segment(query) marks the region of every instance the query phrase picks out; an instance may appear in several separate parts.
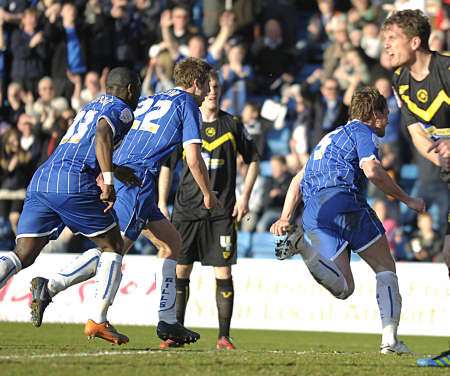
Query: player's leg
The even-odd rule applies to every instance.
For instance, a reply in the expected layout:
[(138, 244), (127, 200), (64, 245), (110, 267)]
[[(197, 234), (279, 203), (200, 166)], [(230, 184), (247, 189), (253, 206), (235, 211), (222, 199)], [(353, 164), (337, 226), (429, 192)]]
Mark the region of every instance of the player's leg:
[(176, 285), (177, 295), (176, 302), (177, 318), (178, 322), (184, 324), (186, 310), (190, 292), (190, 276), (193, 269), (193, 263), (199, 259), (197, 253), (197, 246), (200, 229), (202, 225), (202, 221), (174, 221), (173, 223), (177, 230), (181, 236), (181, 248), (180, 253), (177, 259), (176, 274)]
[(299, 252), (313, 277), (335, 297), (341, 299), (346, 299), (353, 293), (354, 287), (353, 277), (351, 272), (347, 250), (348, 241), (343, 238), (343, 229), (347, 227), (346, 218), (347, 214), (354, 204), (354, 198), (348, 199), (345, 193), (331, 191), (310, 199), (305, 207), (302, 219), (304, 233), (303, 237), (299, 236), (296, 241)]
[(164, 341), (173, 341), (178, 344), (183, 344), (196, 342), (200, 338), (199, 334), (186, 328), (177, 321), (177, 313), (176, 300), (177, 296), (176, 283), (176, 261), (181, 249), (181, 236), (173, 225), (161, 214), (158, 220), (154, 220), (148, 223), (144, 231), (144, 235), (149, 238), (159, 251), (159, 256), (162, 261), (161, 266), (157, 271), (162, 273), (157, 273), (157, 282), (161, 287), (161, 296), (159, 310), (159, 322), (157, 328), (157, 335)]
[[(200, 225), (199, 221), (174, 221), (173, 224), (181, 236), (181, 249), (180, 254), (178, 257), (176, 268), (176, 314), (177, 320), (180, 324), (184, 325), (186, 310), (190, 292), (190, 277), (193, 267), (193, 262), (198, 260), (196, 250), (197, 236)], [(160, 349), (166, 349), (170, 347), (176, 347), (180, 346), (171, 340), (167, 340), (160, 343)]]
[(193, 269), (193, 264), (192, 263), (188, 264), (177, 264), (176, 271), (176, 288), (177, 294), (176, 301), (177, 321), (184, 324), (187, 305), (189, 298), (190, 288), (189, 290), (190, 280), (190, 276)]
[(218, 339), (216, 345), (216, 349), (225, 349), (229, 350), (236, 349), (230, 338), (230, 326), (233, 312), (234, 298), (234, 288), (232, 276), (232, 265), (236, 264), (237, 260), (237, 233), (234, 219), (230, 216), (229, 218), (221, 219), (207, 219), (202, 221), (202, 225), (199, 229), (197, 247), (198, 258), (204, 266), (213, 266), (216, 280), (216, 301), (218, 313), (219, 328)]
[[(52, 274), (48, 279), (48, 288), (49, 292), (52, 297), (64, 290), (73, 285), (87, 280), (95, 276), (101, 256), (102, 250), (99, 246), (88, 250), (84, 252), (70, 263), (57, 273)], [(133, 221), (133, 215), (137, 200), (136, 199), (140, 191), (140, 187), (127, 187), (123, 184), (116, 182), (117, 198), (114, 208), (118, 218), (120, 229), (123, 233), (127, 232), (127, 236), (136, 240), (142, 227), (136, 228), (135, 221)], [(124, 245), (124, 250), (126, 253), (135, 240), (129, 240)], [(108, 215), (102, 215), (108, 219)], [(85, 201), (89, 203), (90, 199)], [(95, 202), (94, 207), (98, 204)], [(132, 234), (128, 234), (130, 230)], [(108, 225), (105, 222), (104, 226)]]
[(396, 353), (406, 353), (411, 351), (401, 342), (397, 338), (397, 330), (399, 323), (401, 311), (402, 299), (399, 290), (398, 279), (396, 273), (395, 263), (390, 252), (386, 236), (382, 235), (378, 240), (359, 253), (362, 259), (367, 262), (376, 274), (376, 293), (382, 325), (382, 332), (381, 351), (383, 354)]
[(339, 299), (346, 299), (354, 292), (354, 284), (347, 248), (348, 243), (342, 239), (340, 239), (336, 233), (332, 233), (318, 229), (310, 229), (306, 227), (304, 243), (299, 249), (306, 266), (315, 280), (329, 291), (334, 296)]
[(85, 326), (85, 335), (89, 338), (98, 337), (115, 344), (120, 345), (129, 341), (128, 337), (118, 332), (109, 322), (107, 318), (108, 309), (112, 305), (120, 284), (122, 277), (121, 267), (124, 250), (124, 244), (118, 225), (104, 233), (90, 238), (102, 252), (100, 256), (95, 276), (96, 291), (94, 301), (90, 312), (88, 321)]
[(230, 338), (230, 326), (233, 312), (234, 298), (234, 289), (232, 275), (231, 266), (223, 266), (219, 267), (214, 267), (214, 271), (216, 279), (216, 302), (218, 311), (219, 329), (218, 340), (216, 346), (217, 349), (221, 349), (232, 350), (236, 348)]
[[(86, 193), (76, 195), (54, 194), (46, 194), (45, 198), (65, 225), (75, 233), (79, 233), (91, 239), (102, 252), (100, 256), (96, 272), (96, 295), (93, 303), (92, 310), (89, 314), (89, 320), (85, 327), (85, 334), (90, 337), (96, 336), (117, 344), (126, 343), (128, 338), (120, 334), (108, 323), (107, 312), (114, 299), (122, 277), (121, 271), (122, 255), (124, 251), (123, 242), (120, 232), (115, 220), (114, 212), (110, 211), (105, 214), (104, 210), (106, 205), (100, 201), (97, 194)], [(45, 309), (43, 302), (36, 301), (36, 305)], [(32, 283), (33, 294), (39, 292), (40, 283), (34, 291)], [(43, 311), (39, 310), (40, 318), (42, 320)], [(78, 281), (86, 277), (79, 276)]]
[(0, 258), (0, 288), (4, 286), (11, 277), (22, 269), (31, 265), (40, 253), (43, 247), (48, 243), (49, 239), (57, 237), (62, 229), (60, 220), (56, 213), (47, 206), (45, 201), (40, 200), (39, 195), (33, 192), (27, 194), (22, 214), (19, 220), (17, 231), (17, 241), (15, 250)]
[(159, 320), (172, 324), (177, 322), (176, 311), (176, 261), (180, 251), (181, 245), (181, 236), (173, 225), (165, 218), (161, 218), (160, 220), (149, 222), (142, 233), (155, 245), (158, 250), (158, 257), (160, 264), (157, 269), (157, 282), (161, 289), (161, 293), (159, 309)]
[(42, 237), (26, 238), (18, 238), (14, 251), (8, 253), (4, 256), (0, 257), (0, 289), (5, 285), (10, 278), (21, 270), (33, 264), (35, 260), (49, 240), (47, 235)]

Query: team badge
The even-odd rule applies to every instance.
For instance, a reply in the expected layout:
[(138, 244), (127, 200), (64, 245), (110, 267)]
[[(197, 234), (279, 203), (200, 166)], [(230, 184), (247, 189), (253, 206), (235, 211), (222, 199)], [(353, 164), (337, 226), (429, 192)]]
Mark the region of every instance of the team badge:
[(220, 245), (223, 249), (222, 253), (225, 260), (228, 260), (231, 256), (232, 252), (231, 249), (232, 245), (231, 240), (231, 236), (220, 236)]
[(214, 137), (216, 134), (216, 129), (212, 127), (207, 127), (205, 130), (206, 135), (209, 137)]
[(124, 123), (128, 123), (132, 121), (133, 119), (133, 115), (131, 111), (128, 108), (124, 108), (121, 112), (119, 116), (119, 119)]
[(426, 90), (425, 89), (421, 89), (417, 91), (417, 98), (420, 102), (425, 103), (428, 101), (428, 94)]

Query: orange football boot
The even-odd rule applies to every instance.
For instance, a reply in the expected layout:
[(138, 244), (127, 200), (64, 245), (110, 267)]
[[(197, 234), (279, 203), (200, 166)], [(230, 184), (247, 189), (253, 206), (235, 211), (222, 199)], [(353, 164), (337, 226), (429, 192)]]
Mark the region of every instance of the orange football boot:
[(127, 336), (120, 333), (107, 321), (103, 322), (99, 324), (90, 319), (89, 319), (85, 326), (84, 332), (86, 336), (90, 339), (96, 337), (101, 338), (107, 341), (117, 345), (125, 344), (129, 342), (129, 338)]
[(224, 336), (222, 336), (217, 340), (216, 347), (217, 350), (236, 350), (236, 346), (233, 343), (230, 337)]

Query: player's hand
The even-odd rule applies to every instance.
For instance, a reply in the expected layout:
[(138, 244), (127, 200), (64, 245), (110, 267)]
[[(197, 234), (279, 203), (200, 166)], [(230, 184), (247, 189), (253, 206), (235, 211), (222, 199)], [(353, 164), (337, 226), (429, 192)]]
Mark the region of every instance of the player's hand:
[(101, 188), (102, 190), (100, 197), (101, 201), (107, 204), (107, 206), (104, 210), (105, 213), (112, 209), (113, 206), (116, 199), (114, 185), (109, 185), (103, 184)]
[(270, 232), (274, 235), (281, 236), (285, 234), (287, 234), (286, 233), (290, 227), (290, 224), (288, 220), (280, 218), (275, 223), (274, 222), (270, 228)]
[(431, 147), (428, 149), (428, 153), (434, 150), (434, 152), (439, 154), (440, 162), (441, 167), (446, 171), (450, 171), (450, 140), (442, 140), (442, 139), (433, 143)]
[(241, 196), (236, 202), (233, 210), (232, 217), (235, 218), (238, 223), (241, 222), (242, 218), (249, 212), (248, 200), (244, 200)]
[(114, 171), (114, 173), (115, 177), (127, 186), (140, 186), (141, 184), (141, 180), (135, 175), (133, 170), (131, 168), (124, 166), (115, 166)]
[(166, 218), (167, 219), (170, 221), (170, 214), (168, 208), (166, 204), (158, 204), (158, 207), (161, 212)]
[(406, 204), (409, 208), (419, 213), (423, 212), (426, 210), (426, 206), (424, 200), (420, 198), (416, 198), (410, 197)]
[(210, 209), (221, 208), (223, 207), (221, 203), (218, 199), (215, 192), (210, 192), (210, 194), (204, 196), (204, 204), (206, 208), (206, 209)]

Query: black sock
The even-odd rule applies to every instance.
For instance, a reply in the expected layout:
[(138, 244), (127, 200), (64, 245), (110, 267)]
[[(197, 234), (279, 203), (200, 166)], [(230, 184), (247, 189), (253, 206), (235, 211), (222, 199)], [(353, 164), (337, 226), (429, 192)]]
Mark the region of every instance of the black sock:
[(189, 287), (190, 279), (182, 279), (176, 278), (176, 311), (177, 321), (182, 324), (184, 324), (185, 314), (187, 304), (189, 297)]
[(219, 320), (219, 337), (224, 336), (229, 336), (231, 319), (233, 311), (234, 295), (233, 281), (231, 277), (230, 279), (216, 279), (216, 300), (218, 312)]

